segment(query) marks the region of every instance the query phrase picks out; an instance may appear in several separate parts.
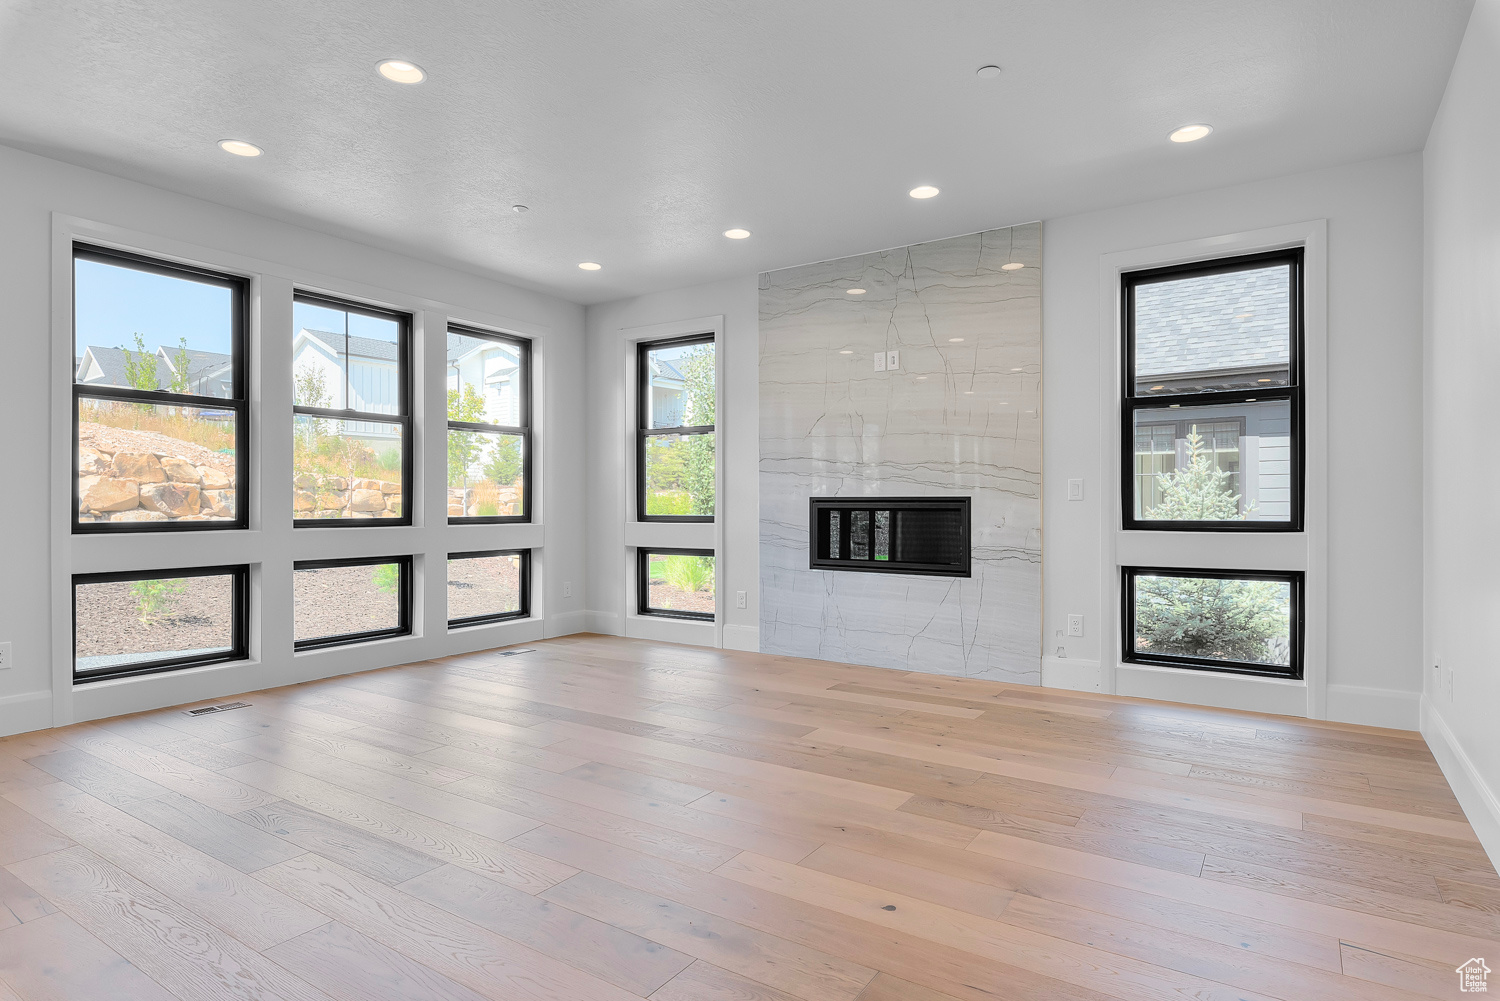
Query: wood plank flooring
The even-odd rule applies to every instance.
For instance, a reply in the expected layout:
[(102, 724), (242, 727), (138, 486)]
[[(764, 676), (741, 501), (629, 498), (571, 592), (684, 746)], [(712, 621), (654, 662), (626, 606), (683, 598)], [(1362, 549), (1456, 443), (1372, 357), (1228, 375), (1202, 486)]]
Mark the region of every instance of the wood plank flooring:
[(192, 718), (175, 708), (0, 740), (0, 1001), (310, 999), (321, 1001), (998, 1001), (1225, 1001), (1459, 998), (1456, 966), (1475, 956), (1500, 962), (1500, 881), (1418, 734), (596, 636), (571, 636), (505, 658), (487, 652), (249, 694), (250, 708)]

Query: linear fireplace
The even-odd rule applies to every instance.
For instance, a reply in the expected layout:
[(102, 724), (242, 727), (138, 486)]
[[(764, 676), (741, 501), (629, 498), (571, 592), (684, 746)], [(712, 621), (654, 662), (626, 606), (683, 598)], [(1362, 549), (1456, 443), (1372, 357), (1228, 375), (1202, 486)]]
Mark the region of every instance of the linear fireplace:
[(971, 577), (970, 524), (970, 497), (905, 497), (901, 498), (811, 498), (810, 503), (810, 567), (815, 569), (962, 577)]

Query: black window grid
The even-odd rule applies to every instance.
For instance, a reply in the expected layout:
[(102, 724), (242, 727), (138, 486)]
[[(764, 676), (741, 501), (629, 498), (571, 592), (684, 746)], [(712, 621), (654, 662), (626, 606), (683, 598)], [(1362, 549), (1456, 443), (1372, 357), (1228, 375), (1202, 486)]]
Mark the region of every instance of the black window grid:
[(501, 524), (528, 523), (533, 521), (532, 505), (533, 501), (532, 373), (532, 345), (529, 339), (450, 324), (449, 333), (512, 345), (517, 348), (521, 371), (518, 414), (521, 423), (515, 426), (451, 420), (447, 420), (447, 429), (509, 434), (521, 437), (522, 457), (522, 469), (521, 514), (505, 516), (448, 516), (448, 522), (456, 524)]
[(651, 427), (649, 386), (650, 370), (647, 357), (651, 351), (671, 347), (686, 347), (698, 344), (716, 344), (713, 334), (698, 334), (687, 336), (639, 343), (637, 351), (637, 406), (636, 489), (637, 520), (645, 522), (671, 522), (712, 523), (716, 515), (647, 515), (647, 493), (646, 456), (649, 439), (655, 437), (716, 434), (716, 424), (672, 427)]

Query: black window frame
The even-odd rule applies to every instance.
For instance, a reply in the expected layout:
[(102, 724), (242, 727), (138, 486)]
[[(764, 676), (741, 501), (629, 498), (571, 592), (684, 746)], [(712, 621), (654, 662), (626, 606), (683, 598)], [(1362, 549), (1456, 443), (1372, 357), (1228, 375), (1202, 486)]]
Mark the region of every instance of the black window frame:
[[(1299, 247), (1125, 272), (1121, 274), (1121, 326), (1123, 346), (1121, 400), (1121, 529), (1128, 531), (1262, 532), (1297, 533), (1305, 530), (1305, 370), (1304, 247)], [(1289, 264), (1289, 337), (1288, 386), (1206, 392), (1166, 392), (1139, 396), (1135, 371), (1135, 291), (1140, 285), (1261, 268), (1278, 264)], [(1290, 515), (1287, 521), (1229, 520), (1174, 520), (1137, 518), (1135, 514), (1135, 424), (1137, 411), (1166, 410), (1174, 407), (1216, 407), (1283, 401), (1289, 403), (1289, 445), (1291, 453)], [(1163, 424), (1167, 421), (1158, 418), (1150, 423)]]
[(657, 609), (650, 606), (649, 562), (652, 555), (679, 555), (715, 558), (715, 574), (717, 574), (716, 550), (669, 547), (637, 547), (637, 614), (644, 616), (708, 622), (716, 622), (718, 609), (718, 595), (715, 587), (715, 611), (711, 613)]
[[(1121, 566), (1121, 617), (1122, 661), (1126, 663), (1183, 668), (1227, 674), (1303, 681), (1305, 666), (1305, 571), (1268, 571), (1195, 568)], [(1290, 583), (1290, 661), (1288, 667), (1136, 652), (1135, 647), (1135, 605), (1136, 579), (1140, 576), (1158, 576), (1228, 580), (1266, 580)]]
[[(398, 414), (385, 414), (347, 409), (309, 407), (293, 403), (293, 417), (305, 416), (344, 421), (361, 421), (400, 425), (402, 430), (402, 511), (397, 518), (298, 518), (293, 510), (293, 529), (309, 528), (400, 527), (413, 525), (413, 508), (418, 490), (414, 478), (415, 445), (411, 407), (411, 340), (412, 316), (408, 313), (315, 293), (294, 290), (293, 304), (301, 303), (376, 318), (396, 321), (398, 325)], [(345, 379), (349, 379), (346, 329), (345, 362)], [(290, 333), (294, 341), (297, 333), (294, 329)]]
[[(637, 521), (669, 523), (713, 523), (718, 515), (647, 515), (646, 456), (648, 438), (669, 435), (717, 434), (717, 424), (658, 428), (651, 427), (649, 380), (648, 354), (652, 351), (672, 347), (682, 347), (698, 344), (714, 345), (716, 367), (715, 390), (717, 395), (717, 339), (714, 333), (701, 333), (679, 337), (639, 342), (637, 346), (636, 394), (637, 398), (636, 497)], [(715, 442), (715, 480), (718, 472), (717, 436)], [(717, 513), (719, 500), (716, 481), (715, 498), (715, 510)]]
[(292, 599), (293, 603), (293, 634), (295, 638), (295, 573), (300, 570), (313, 570), (353, 566), (375, 566), (394, 563), (400, 567), (398, 594), (399, 625), (395, 627), (336, 634), (304, 640), (293, 640), (294, 654), (367, 642), (375, 640), (413, 635), (412, 597), (413, 593), (412, 571), (414, 558), (409, 554), (368, 557), (364, 556), (334, 559), (295, 561), (293, 567)]
[[(74, 535), (247, 530), (249, 526), (249, 500), (253, 493), (250, 478), (251, 431), (248, 392), (248, 328), (249, 278), (81, 242), (73, 242), (70, 292), (73, 298), (73, 356), (78, 350), (77, 313), (77, 261), (84, 260), (228, 288), (232, 296), (232, 328), (233, 399), (120, 386), (91, 386), (78, 383), (76, 365), (72, 378), (72, 491), (71, 531)], [(80, 413), (84, 398), (208, 410), (204, 401), (212, 401), (211, 409), (235, 412), (235, 516), (229, 521), (153, 521), (125, 522), (80, 520), (79, 455)]]
[[(816, 497), (809, 499), (809, 569), (965, 578), (972, 577), (972, 499), (968, 497), (929, 497), (867, 498)], [(962, 512), (961, 562), (957, 565), (908, 561), (837, 559), (819, 555), (824, 551), (822, 527), (827, 513), (863, 510), (871, 511), (869, 551), (873, 552), (874, 512), (919, 509), (935, 507), (959, 507)], [(850, 519), (840, 518), (841, 551), (850, 552)]]
[[(74, 686), (121, 678), (164, 673), (223, 663), (248, 660), (249, 582), (249, 566), (245, 564), (73, 574), (71, 584), (73, 597), (72, 626), (74, 659), (72, 679)], [(116, 667), (80, 672), (77, 666), (78, 621), (77, 616), (77, 590), (80, 584), (88, 584), (211, 576), (231, 576), (233, 583), (231, 618), (231, 650), (214, 656), (165, 658)]]
[(522, 439), (522, 514), (518, 516), (448, 516), (448, 524), (505, 524), (528, 523), (533, 522), (532, 503), (533, 494), (532, 471), (533, 465), (532, 416), (532, 340), (514, 335), (499, 333), (451, 323), (447, 329), (448, 333), (509, 344), (517, 347), (521, 370), (521, 398), (518, 415), (522, 423), (518, 426), (511, 426), (448, 420), (445, 431), (445, 450), (447, 430), (464, 430), (495, 433), (518, 434)]
[[(520, 556), (519, 578), (520, 582), (519, 611), (488, 614), (447, 619), (448, 630), (512, 620), (529, 618), (531, 614), (531, 584), (532, 550), (528, 548), (458, 552), (447, 553), (447, 561), (508, 556)], [(445, 588), (447, 579), (445, 561)]]

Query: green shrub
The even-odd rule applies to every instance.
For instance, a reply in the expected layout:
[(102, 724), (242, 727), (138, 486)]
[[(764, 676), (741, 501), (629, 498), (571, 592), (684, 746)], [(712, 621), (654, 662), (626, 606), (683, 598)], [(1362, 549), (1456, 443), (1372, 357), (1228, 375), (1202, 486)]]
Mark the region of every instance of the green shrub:
[(683, 592), (692, 593), (702, 590), (706, 587), (712, 588), (714, 577), (713, 558), (684, 555), (670, 555), (663, 557), (660, 561), (661, 572), (660, 577), (665, 583)]
[(1286, 584), (1272, 581), (1140, 576), (1136, 580), (1136, 630), (1138, 650), (1170, 655), (1285, 665), (1288, 655), (1283, 646), (1272, 641), (1289, 635), (1289, 592)]
[(373, 568), (373, 581), (377, 589), (383, 593), (396, 593), (400, 583), (400, 568), (398, 564), (380, 564)]
[(178, 600), (186, 591), (187, 587), (186, 579), (161, 579), (141, 580), (133, 582), (130, 589), (136, 601), (138, 619), (142, 625), (149, 627), (169, 615), (175, 607)]
[(647, 493), (647, 515), (688, 515), (695, 514), (693, 499), (687, 491), (681, 489)]

